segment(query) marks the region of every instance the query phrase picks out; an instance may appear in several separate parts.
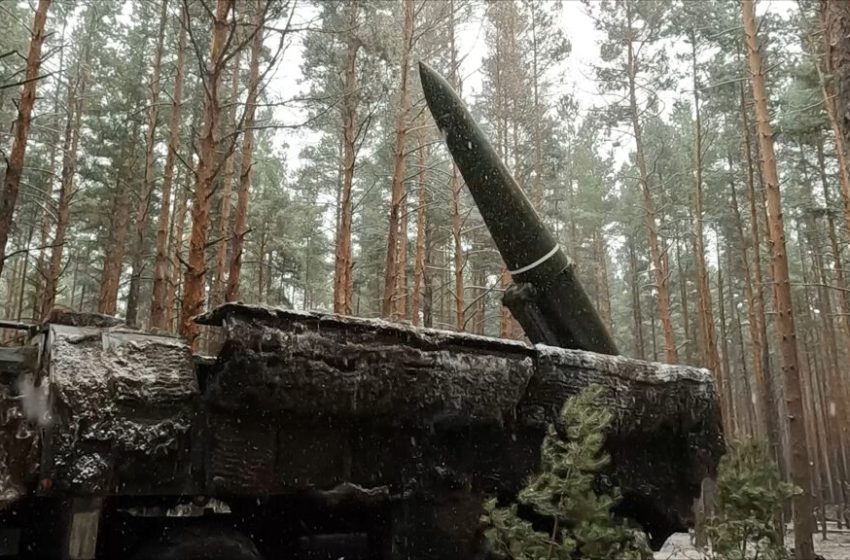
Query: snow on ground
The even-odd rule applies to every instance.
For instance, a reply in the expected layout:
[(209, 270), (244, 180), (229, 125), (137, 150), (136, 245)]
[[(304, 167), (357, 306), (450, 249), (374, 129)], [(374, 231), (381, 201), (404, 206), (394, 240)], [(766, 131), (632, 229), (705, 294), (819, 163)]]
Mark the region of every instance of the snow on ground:
[[(834, 524), (830, 524), (826, 542), (823, 540), (819, 532), (815, 537), (815, 550), (826, 560), (850, 560), (850, 529), (838, 530)], [(661, 550), (657, 551), (654, 555), (655, 560), (704, 560), (705, 556), (692, 546), (690, 536), (686, 533), (676, 533), (670, 537)], [(786, 546), (793, 546), (793, 539), (789, 530)]]

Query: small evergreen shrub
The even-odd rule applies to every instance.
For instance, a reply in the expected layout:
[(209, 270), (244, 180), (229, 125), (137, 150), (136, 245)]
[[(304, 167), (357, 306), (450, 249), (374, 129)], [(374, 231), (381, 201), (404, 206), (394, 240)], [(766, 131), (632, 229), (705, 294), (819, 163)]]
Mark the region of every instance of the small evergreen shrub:
[(709, 557), (718, 560), (783, 560), (789, 557), (783, 545), (782, 534), (779, 512), (786, 501), (799, 492), (799, 488), (781, 480), (780, 472), (768, 447), (765, 443), (750, 440), (734, 444), (720, 462), (718, 476), (718, 498), (717, 511), (708, 519), (706, 529), (710, 547)]
[(593, 488), (594, 479), (611, 459), (602, 451), (605, 434), (613, 419), (612, 412), (598, 405), (601, 388), (593, 387), (565, 402), (559, 417), (560, 431), (553, 425), (549, 426), (541, 447), (541, 472), (532, 476), (518, 495), (518, 501), (540, 515), (553, 520), (553, 529), (548, 533), (539, 531), (528, 521), (519, 516), (517, 503), (501, 509), (494, 499), (485, 503), (485, 514), (482, 520), (486, 526), (486, 534), (496, 555), (504, 559), (517, 560), (573, 560), (577, 558), (597, 560), (643, 560), (653, 558), (643, 534), (628, 528), (610, 512), (621, 498), (616, 490), (598, 495)]

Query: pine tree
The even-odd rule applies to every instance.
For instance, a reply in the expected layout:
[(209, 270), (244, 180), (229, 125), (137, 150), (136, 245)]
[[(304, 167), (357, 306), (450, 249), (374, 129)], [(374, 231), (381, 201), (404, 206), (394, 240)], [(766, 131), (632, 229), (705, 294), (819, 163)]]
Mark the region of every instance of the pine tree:
[(486, 503), (483, 521), (487, 527), (486, 534), (496, 552), (506, 559), (529, 560), (586, 558), (596, 560), (644, 560), (652, 557), (645, 540), (637, 533), (615, 518), (610, 510), (620, 501), (616, 489), (600, 493), (595, 492), (594, 482), (599, 472), (608, 465), (610, 458), (603, 450), (606, 432), (613, 419), (613, 412), (598, 404), (602, 388), (591, 387), (579, 395), (569, 398), (564, 404), (558, 419), (559, 426), (550, 425), (542, 443), (540, 472), (532, 476), (518, 495), (518, 502), (532, 508), (535, 513), (553, 521), (548, 532), (539, 531), (533, 524), (519, 516), (517, 503), (501, 509), (494, 498)]
[(784, 528), (779, 521), (779, 513), (784, 502), (799, 493), (799, 488), (783, 481), (768, 446), (755, 439), (735, 443), (721, 461), (718, 474), (718, 506), (714, 515), (708, 520), (706, 531), (711, 548), (710, 557), (717, 560), (783, 560), (787, 558), (782, 535)]

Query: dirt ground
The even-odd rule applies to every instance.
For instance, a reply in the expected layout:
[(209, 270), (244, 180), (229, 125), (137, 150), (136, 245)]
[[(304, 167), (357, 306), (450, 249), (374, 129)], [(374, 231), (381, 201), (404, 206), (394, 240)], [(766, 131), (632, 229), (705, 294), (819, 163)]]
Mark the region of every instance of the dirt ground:
[[(827, 560), (850, 560), (850, 530), (846, 529), (839, 530), (833, 525), (829, 527), (826, 541), (823, 540), (820, 534), (815, 535), (815, 551)], [(671, 536), (660, 551), (655, 553), (655, 560), (702, 560), (706, 557), (691, 545), (690, 536), (685, 533), (678, 533)], [(786, 541), (788, 546), (793, 546), (793, 538), (790, 533)]]

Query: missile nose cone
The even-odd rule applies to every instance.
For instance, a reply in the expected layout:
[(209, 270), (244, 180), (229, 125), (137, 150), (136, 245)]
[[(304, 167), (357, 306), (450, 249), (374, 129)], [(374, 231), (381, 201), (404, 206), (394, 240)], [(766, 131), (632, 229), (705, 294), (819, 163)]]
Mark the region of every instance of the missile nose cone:
[(429, 94), (433, 91), (434, 82), (437, 75), (433, 69), (423, 61), (419, 61), (419, 74), (423, 89), (426, 99), (429, 98)]
[(451, 90), (449, 85), (442, 76), (441, 76), (425, 62), (419, 61), (419, 74), (424, 96), (430, 111), (434, 117), (439, 128), (443, 129), (445, 125), (444, 121), (447, 116), (449, 104), (446, 98)]

